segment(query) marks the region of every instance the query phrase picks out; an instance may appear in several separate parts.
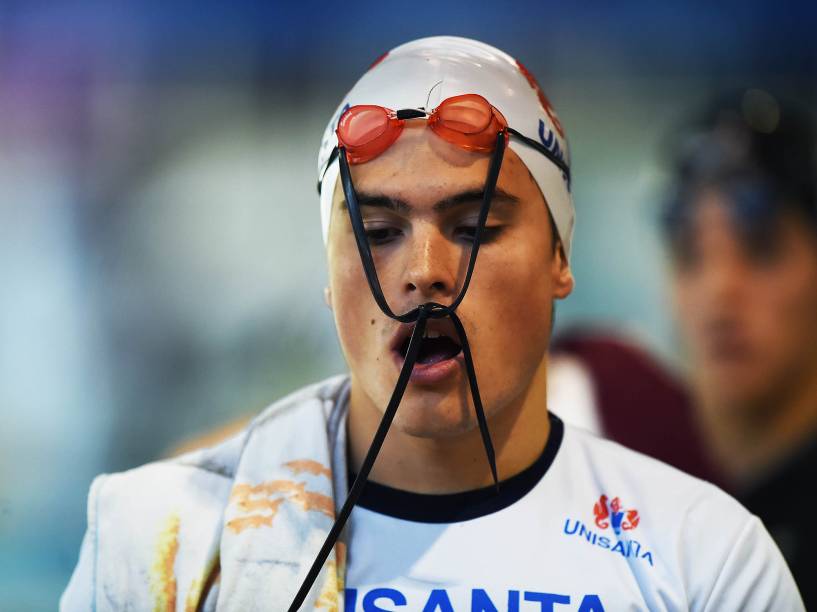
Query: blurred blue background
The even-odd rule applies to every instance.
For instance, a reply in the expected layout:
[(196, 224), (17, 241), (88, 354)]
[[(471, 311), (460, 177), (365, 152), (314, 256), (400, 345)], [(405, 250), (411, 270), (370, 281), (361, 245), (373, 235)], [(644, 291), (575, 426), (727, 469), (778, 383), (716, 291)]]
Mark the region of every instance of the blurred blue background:
[(433, 34), (465, 35), (496, 45), (528, 64), (558, 111), (571, 143), (578, 219), (573, 265), (578, 288), (559, 308), (557, 327), (605, 324), (635, 338), (677, 368), (682, 363), (672, 329), (656, 215), (665, 174), (660, 156), (686, 115), (714, 93), (736, 85), (772, 88), (813, 102), (817, 93), (817, 12), (813, 4), (778, 2), (599, 3), (408, 3), (334, 4), (305, 1), (296, 3), (22, 2), (0, 2), (0, 609), (52, 610), (73, 569), (85, 524), (85, 494), (94, 474), (128, 468), (163, 455), (187, 438), (257, 410), (289, 390), (344, 369), (330, 315), (322, 300), (325, 275), (315, 183), (317, 146), (325, 123), (343, 94), (375, 57), (402, 41)]

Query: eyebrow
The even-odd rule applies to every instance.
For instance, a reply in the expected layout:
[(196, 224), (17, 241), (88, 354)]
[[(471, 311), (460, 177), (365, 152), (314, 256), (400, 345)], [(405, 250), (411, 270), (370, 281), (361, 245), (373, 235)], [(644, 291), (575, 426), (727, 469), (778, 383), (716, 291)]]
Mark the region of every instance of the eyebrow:
[[(359, 207), (383, 208), (404, 214), (410, 214), (415, 210), (413, 206), (400, 199), (381, 194), (357, 193)], [(484, 189), (473, 189), (458, 193), (443, 199), (435, 203), (432, 208), (436, 212), (444, 212), (462, 206), (477, 204), (481, 204), (484, 196)], [(498, 204), (505, 205), (509, 204), (513, 205), (521, 201), (518, 197), (496, 187), (491, 206)], [(345, 198), (339, 203), (342, 209), (348, 208)]]

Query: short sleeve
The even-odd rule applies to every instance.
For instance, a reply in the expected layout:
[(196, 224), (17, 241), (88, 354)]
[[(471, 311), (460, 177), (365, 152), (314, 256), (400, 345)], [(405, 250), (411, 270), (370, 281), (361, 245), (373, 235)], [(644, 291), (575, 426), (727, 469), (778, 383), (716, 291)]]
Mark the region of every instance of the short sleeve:
[(708, 612), (728, 610), (741, 610), (785, 612), (804, 612), (805, 608), (791, 573), (776, 545), (759, 519), (751, 515), (735, 541), (724, 562), (703, 609)]

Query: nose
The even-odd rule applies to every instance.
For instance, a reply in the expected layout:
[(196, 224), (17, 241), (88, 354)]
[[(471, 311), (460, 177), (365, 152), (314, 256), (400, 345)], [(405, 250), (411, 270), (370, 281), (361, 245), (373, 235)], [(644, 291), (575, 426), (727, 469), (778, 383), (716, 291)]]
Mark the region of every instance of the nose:
[(417, 303), (429, 301), (439, 301), (452, 298), (457, 286), (457, 272), (463, 251), (449, 241), (433, 223), (414, 230), (406, 255), (403, 284), (404, 296)]
[(733, 308), (741, 299), (741, 291), (744, 272), (739, 264), (730, 258), (719, 257), (711, 259), (707, 262), (702, 273), (702, 285), (704, 298), (718, 309), (726, 309)]

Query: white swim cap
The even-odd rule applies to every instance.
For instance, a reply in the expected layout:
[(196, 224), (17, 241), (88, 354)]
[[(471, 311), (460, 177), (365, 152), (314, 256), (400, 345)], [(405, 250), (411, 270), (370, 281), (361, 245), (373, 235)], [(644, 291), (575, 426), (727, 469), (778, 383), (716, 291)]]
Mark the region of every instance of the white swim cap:
[[(473, 93), (483, 96), (505, 116), (509, 126), (524, 135), (539, 142), (570, 166), (569, 153), (564, 131), (548, 100), (535, 80), (522, 64), (504, 52), (478, 41), (457, 37), (442, 36), (419, 39), (399, 46), (380, 57), (346, 95), (327, 125), (321, 144), (318, 160), (319, 181), (322, 177), (320, 202), (323, 239), (327, 240), (335, 185), (338, 177), (337, 159), (325, 168), (333, 149), (337, 146), (336, 127), (341, 114), (349, 106), (367, 104), (384, 106), (395, 110), (422, 107), (432, 109), (444, 99), (457, 95)], [(544, 196), (564, 247), (565, 253), (569, 258), (575, 216), (569, 182), (560, 169), (534, 148), (512, 137), (508, 144), (528, 168)]]

